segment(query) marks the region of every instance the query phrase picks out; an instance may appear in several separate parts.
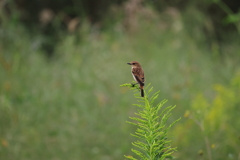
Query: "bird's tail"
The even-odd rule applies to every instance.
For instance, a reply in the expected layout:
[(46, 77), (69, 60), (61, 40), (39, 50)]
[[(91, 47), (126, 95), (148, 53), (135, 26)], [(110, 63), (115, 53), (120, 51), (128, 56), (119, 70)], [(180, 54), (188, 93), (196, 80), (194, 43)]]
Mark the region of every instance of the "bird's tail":
[(144, 97), (144, 91), (145, 90), (141, 89), (141, 97)]

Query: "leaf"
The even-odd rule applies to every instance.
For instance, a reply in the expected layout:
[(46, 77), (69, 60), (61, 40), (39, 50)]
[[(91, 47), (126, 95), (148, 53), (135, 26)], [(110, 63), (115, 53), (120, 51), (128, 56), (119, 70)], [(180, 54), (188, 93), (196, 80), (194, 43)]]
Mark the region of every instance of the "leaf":
[[(137, 117), (133, 116), (128, 118), (135, 122), (126, 122), (133, 125), (137, 127), (137, 128), (134, 134), (130, 135), (137, 138), (136, 142), (132, 142), (132, 144), (136, 149), (131, 148), (133, 152), (143, 160), (164, 160), (172, 154), (176, 149), (170, 147), (171, 140), (167, 139), (169, 129), (176, 123), (179, 119), (168, 125), (166, 123), (170, 116), (172, 111), (176, 106), (169, 106), (163, 109), (163, 105), (168, 101), (166, 99), (161, 101), (156, 106), (152, 106), (159, 96), (159, 91), (155, 93), (150, 97), (148, 99), (149, 93), (153, 92), (153, 88), (149, 85), (145, 88), (151, 88), (145, 91), (145, 98), (139, 97), (139, 93), (135, 94), (135, 97), (138, 98), (138, 103), (133, 105), (138, 107), (138, 112), (134, 113)], [(136, 159), (131, 157), (127, 159)]]

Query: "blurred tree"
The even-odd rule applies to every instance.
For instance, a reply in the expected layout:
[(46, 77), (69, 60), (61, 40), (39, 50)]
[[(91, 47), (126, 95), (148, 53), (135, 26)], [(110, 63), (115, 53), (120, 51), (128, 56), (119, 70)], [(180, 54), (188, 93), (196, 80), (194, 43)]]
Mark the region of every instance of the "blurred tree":
[[(50, 0), (15, 0), (11, 1), (3, 0), (0, 3), (0, 10), (4, 11), (6, 16), (8, 17), (9, 21), (17, 17), (18, 21), (24, 24), (30, 32), (28, 33), (33, 33), (40, 32), (44, 37), (44, 43), (42, 44), (43, 48), (47, 51), (48, 55), (52, 54), (54, 49), (54, 45), (59, 38), (60, 30), (64, 33), (68, 31), (72, 32), (85, 18), (92, 24), (100, 24), (104, 22), (103, 18), (109, 17), (109, 8), (114, 5), (120, 5), (124, 11), (124, 5), (121, 5), (127, 0)], [(140, 3), (143, 4), (151, 5), (160, 13), (169, 7), (173, 7), (179, 9), (177, 10), (183, 11), (192, 6), (193, 6), (202, 12), (206, 17), (210, 17), (214, 27), (215, 37), (218, 41), (224, 39), (225, 32), (228, 31), (233, 32), (237, 27), (230, 23), (224, 25), (223, 20), (228, 15), (223, 8), (218, 5), (220, 1), (225, 4), (233, 13), (237, 13), (239, 11), (240, 1), (238, 0), (219, 0), (203, 1), (199, 0), (195, 1), (177, 0), (166, 1), (160, 0), (152, 0), (148, 1), (140, 0)], [(206, 34), (210, 39), (211, 36), (207, 30)]]

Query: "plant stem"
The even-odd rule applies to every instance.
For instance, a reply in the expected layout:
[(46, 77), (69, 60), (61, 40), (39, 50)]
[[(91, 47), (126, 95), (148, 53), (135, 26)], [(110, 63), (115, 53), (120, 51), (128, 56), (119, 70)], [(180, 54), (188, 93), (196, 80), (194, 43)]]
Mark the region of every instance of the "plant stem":
[(210, 145), (209, 140), (207, 136), (207, 135), (204, 134), (205, 130), (203, 123), (199, 121), (191, 116), (190, 117), (199, 127), (203, 134), (206, 147), (207, 151), (208, 157), (209, 160), (212, 160), (212, 155)]
[(208, 155), (208, 159), (211, 160), (212, 160), (212, 156), (211, 151), (209, 140), (207, 136), (204, 136), (204, 138), (207, 150)]

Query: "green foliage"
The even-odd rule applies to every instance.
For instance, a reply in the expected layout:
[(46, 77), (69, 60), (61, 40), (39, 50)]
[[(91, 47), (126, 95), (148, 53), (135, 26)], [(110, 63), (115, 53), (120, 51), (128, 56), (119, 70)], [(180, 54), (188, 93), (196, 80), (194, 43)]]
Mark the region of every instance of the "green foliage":
[[(150, 98), (149, 95), (152, 92), (153, 88), (150, 88), (144, 98), (138, 96), (140, 95), (135, 93), (135, 97), (139, 99), (140, 104), (135, 104), (139, 109), (137, 113), (134, 114), (138, 117), (129, 117), (134, 122), (127, 122), (137, 127), (135, 133), (131, 135), (139, 139), (131, 144), (137, 148), (131, 150), (143, 160), (163, 160), (167, 158), (172, 159), (172, 155), (176, 148), (172, 148), (170, 144), (171, 140), (169, 140), (168, 135), (169, 130), (179, 119), (167, 126), (166, 122), (171, 115), (171, 111), (176, 107), (174, 106), (170, 106), (164, 109), (163, 110), (163, 106), (168, 100), (164, 100), (154, 106), (154, 101), (158, 98), (159, 92), (154, 93)], [(129, 84), (122, 85), (123, 86), (127, 86), (136, 89), (136, 87)], [(136, 158), (129, 156), (124, 156), (127, 158), (132, 160), (136, 160)]]
[[(239, 111), (240, 111), (239, 107), (240, 101), (239, 97), (240, 89), (240, 77), (238, 73), (231, 81), (231, 83), (225, 86), (221, 84), (215, 84), (213, 87), (215, 94), (214, 98), (210, 100), (205, 96), (201, 93), (197, 95), (193, 99), (191, 103), (191, 111), (187, 110), (184, 117), (189, 118), (194, 122), (201, 132), (203, 141), (205, 144), (203, 152), (207, 151), (207, 159), (210, 160), (215, 159), (219, 159), (224, 156), (226, 158), (230, 155), (235, 158), (239, 157), (240, 152), (239, 141), (239, 135), (238, 131), (240, 130), (240, 122), (235, 120), (239, 117)], [(226, 147), (226, 143), (230, 148)], [(219, 137), (226, 137), (222, 138)], [(218, 154), (221, 153), (221, 155)]]
[(240, 11), (239, 11), (236, 13), (235, 13), (231, 10), (230, 6), (227, 5), (224, 1), (220, 0), (213, 0), (213, 2), (217, 4), (227, 15), (223, 21), (225, 24), (229, 24), (230, 23), (234, 24), (238, 32), (238, 33), (240, 37)]
[[(201, 12), (193, 7), (186, 7), (189, 11), (187, 15), (172, 7), (159, 15), (148, 7), (138, 11), (135, 16), (127, 16), (133, 30), (126, 31), (124, 20), (119, 21), (108, 30), (100, 30), (83, 21), (80, 29), (73, 34), (63, 35), (59, 38), (60, 42), (54, 41), (55, 49), (51, 60), (44, 57), (40, 46), (44, 38), (40, 35), (29, 36), (29, 31), (13, 19), (7, 17), (0, 27), (0, 159), (7, 160), (40, 160), (44, 159), (55, 160), (63, 160), (90, 159), (104, 160), (108, 159), (123, 160), (122, 154), (131, 155), (131, 147), (128, 142), (133, 142), (135, 137), (129, 135), (129, 130), (134, 129), (124, 121), (135, 113), (137, 107), (128, 106), (129, 101), (134, 99), (126, 87), (119, 88), (118, 84), (122, 84), (132, 80), (131, 71), (126, 63), (132, 60), (140, 60), (145, 72), (146, 82), (151, 81), (156, 90), (161, 90), (160, 98), (167, 97), (170, 103), (177, 105), (167, 123), (174, 121), (171, 117), (181, 117), (186, 110), (200, 120), (204, 119), (217, 92), (213, 92), (211, 86), (217, 84), (226, 97), (220, 95), (216, 104), (224, 100), (219, 110), (215, 107), (213, 117), (209, 117), (212, 122), (204, 121), (206, 131), (202, 132), (192, 119), (182, 119), (168, 131), (172, 141), (172, 146), (178, 146), (178, 151), (173, 154), (180, 159), (189, 160), (206, 159), (206, 149), (204, 138), (206, 133), (208, 138), (213, 157), (219, 160), (234, 159), (239, 151), (239, 134), (238, 130), (239, 103), (235, 103), (236, 98), (229, 98), (234, 90), (234, 96), (239, 95), (234, 89), (239, 89), (239, 79), (235, 78), (231, 85), (228, 83), (240, 68), (239, 63), (239, 57), (233, 55), (240, 52), (239, 37), (235, 38), (231, 35), (224, 33), (228, 38), (226, 43), (221, 44), (221, 50), (224, 56), (212, 57), (214, 50), (208, 49), (209, 45), (206, 40), (202, 25), (206, 24), (214, 34), (210, 20)], [(206, 108), (206, 114), (201, 110), (192, 109), (193, 103), (197, 109)], [(218, 126), (222, 127), (220, 132), (214, 131)], [(190, 37), (187, 33), (189, 30), (193, 31)], [(137, 13), (141, 13), (141, 17), (137, 18)], [(222, 123), (222, 116), (227, 122)], [(215, 128), (209, 130), (210, 125)], [(13, 22), (8, 24), (8, 19)], [(217, 136), (213, 136), (215, 132)]]

